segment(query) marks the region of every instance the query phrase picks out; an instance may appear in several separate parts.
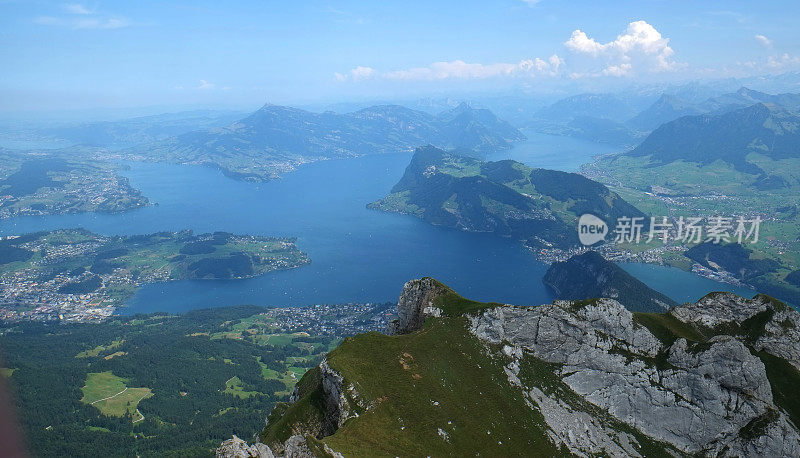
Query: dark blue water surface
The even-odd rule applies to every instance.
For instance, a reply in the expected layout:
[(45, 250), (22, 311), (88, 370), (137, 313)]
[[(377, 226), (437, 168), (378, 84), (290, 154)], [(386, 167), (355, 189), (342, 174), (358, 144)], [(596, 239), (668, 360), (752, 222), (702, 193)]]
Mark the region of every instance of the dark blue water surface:
[[(196, 308), (244, 304), (284, 306), (357, 301), (395, 301), (407, 280), (432, 275), (465, 296), (478, 300), (533, 305), (550, 302), (553, 298), (540, 281), (547, 267), (517, 242), (487, 234), (474, 234), (433, 226), (413, 217), (365, 209), (366, 204), (385, 195), (402, 175), (411, 154), (394, 154), (314, 163), (302, 167), (279, 180), (257, 184), (234, 181), (207, 167), (135, 163), (124, 174), (157, 205), (116, 215), (87, 214), (16, 218), (0, 222), (0, 234), (7, 235), (48, 229), (82, 227), (103, 234), (139, 234), (167, 230), (191, 229), (198, 233), (222, 230), (235, 233), (298, 237), (298, 246), (310, 255), (311, 265), (243, 280), (221, 281), (188, 280), (142, 286), (121, 312), (132, 313), (161, 311), (178, 312)], [(693, 295), (695, 299), (712, 290), (726, 290), (726, 285), (675, 270), (661, 268), (664, 275), (651, 275), (653, 271), (639, 272), (644, 282), (656, 282), (658, 289), (678, 300)], [(526, 149), (507, 152), (506, 157), (518, 157), (531, 165), (570, 170), (596, 151), (585, 148), (573, 157), (565, 153), (553, 157), (547, 143), (562, 138), (549, 136), (537, 140), (544, 159), (538, 164), (532, 143), (523, 144)], [(684, 274), (700, 280), (687, 289)]]
[(485, 234), (475, 234), (435, 227), (413, 217), (368, 210), (366, 204), (385, 195), (401, 176), (411, 156), (407, 154), (322, 162), (307, 165), (277, 181), (255, 184), (234, 181), (209, 168), (155, 164), (131, 164), (131, 170), (125, 173), (133, 184), (159, 205), (117, 215), (84, 214), (17, 218), (0, 223), (0, 234), (11, 234), (66, 227), (83, 227), (102, 234), (134, 234), (189, 228), (199, 233), (217, 230), (279, 236), (298, 236), (298, 246), (308, 253), (312, 261), (310, 265), (244, 280), (222, 281), (182, 281), (150, 285), (140, 289), (124, 312), (181, 311), (201, 307), (247, 303), (269, 305), (295, 305), (352, 301), (395, 301), (405, 281), (422, 276), (433, 276), (450, 285), (466, 296), (481, 300), (497, 300), (523, 304), (538, 304), (552, 299), (540, 281), (546, 267), (514, 241)]

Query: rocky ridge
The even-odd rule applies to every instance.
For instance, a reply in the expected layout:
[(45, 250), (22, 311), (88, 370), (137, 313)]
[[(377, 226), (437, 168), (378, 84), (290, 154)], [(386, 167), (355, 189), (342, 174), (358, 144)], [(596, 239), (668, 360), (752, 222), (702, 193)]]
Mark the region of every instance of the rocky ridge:
[[(606, 455), (613, 456), (692, 455), (715, 456), (800, 456), (800, 434), (796, 425), (798, 411), (786, 395), (800, 378), (797, 370), (800, 352), (800, 313), (764, 295), (749, 300), (727, 293), (713, 293), (696, 302), (672, 308), (666, 313), (633, 313), (615, 300), (558, 301), (533, 308), (465, 301), (462, 311), (454, 313), (453, 291), (430, 277), (407, 282), (398, 302), (399, 319), (392, 330), (398, 335), (430, 332), (426, 320), (463, 319), (464, 339), (476, 339), (490, 358), (501, 363), (506, 383), (522, 394), (526, 406), (542, 418), (545, 436), (557, 448), (575, 456)], [(342, 374), (324, 361), (317, 370), (324, 414), (312, 428), (292, 427), (293, 434), (283, 445), (280, 456), (294, 456), (300, 442), (312, 456), (337, 455), (322, 439), (334, 434), (346, 423), (351, 425), (385, 399), (370, 400), (359, 394), (352, 374)], [(295, 403), (308, 399), (302, 388), (292, 398)], [(788, 389), (780, 377), (793, 377)], [(440, 430), (439, 435), (448, 443), (451, 438)]]
[[(554, 372), (566, 386), (584, 400), (602, 409), (616, 419), (684, 453), (731, 456), (798, 456), (800, 435), (786, 414), (775, 404), (764, 364), (741, 339), (730, 335), (715, 335), (703, 343), (690, 343), (682, 337), (669, 344), (659, 339), (645, 326), (638, 323), (634, 315), (615, 300), (601, 299), (584, 304), (565, 301), (533, 308), (506, 306), (492, 308), (470, 318), (470, 332), (485, 343), (505, 346), (505, 354), (512, 357), (509, 380), (515, 384), (519, 374), (519, 361), (528, 355), (559, 366)], [(708, 323), (725, 323), (739, 319), (740, 323), (773, 305), (764, 297), (748, 301), (731, 294), (716, 294), (694, 304), (673, 308), (668, 315), (679, 319), (689, 317)], [(574, 435), (574, 425), (551, 420), (563, 417), (565, 408), (574, 416), (577, 409), (564, 406), (564, 400), (547, 396), (535, 387), (526, 387), (523, 382), (522, 387), (535, 408), (542, 410), (554, 436), (576, 454), (590, 453), (599, 444), (591, 438), (604, 434), (594, 425), (584, 422), (583, 426), (593, 434)], [(774, 333), (769, 339), (757, 338), (776, 344), (760, 346), (767, 352), (777, 347), (783, 353), (800, 348), (797, 341)], [(747, 428), (761, 422), (762, 434), (750, 438)], [(625, 442), (616, 441), (608, 451), (625, 449)], [(797, 312), (784, 309), (788, 313), (798, 318)], [(732, 306), (737, 313), (728, 314)]]

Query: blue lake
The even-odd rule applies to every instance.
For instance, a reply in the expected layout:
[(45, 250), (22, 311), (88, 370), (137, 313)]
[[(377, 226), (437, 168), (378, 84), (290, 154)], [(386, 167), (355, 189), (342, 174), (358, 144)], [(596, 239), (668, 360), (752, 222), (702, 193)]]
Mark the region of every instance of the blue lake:
[(573, 172), (577, 172), (582, 164), (592, 162), (595, 156), (619, 152), (622, 150), (617, 147), (574, 138), (538, 133), (530, 129), (520, 129), (526, 135), (527, 140), (515, 143), (512, 149), (505, 151), (500, 151), (490, 154), (486, 159), (491, 160), (513, 159), (533, 167)]
[[(406, 280), (433, 275), (466, 297), (532, 306), (552, 301), (552, 296), (540, 281), (547, 268), (517, 242), (487, 234), (474, 234), (433, 226), (413, 217), (368, 210), (366, 204), (385, 195), (402, 175), (411, 157), (409, 153), (320, 162), (304, 166), (280, 180), (258, 184), (235, 181), (210, 168), (133, 162), (124, 174), (157, 205), (116, 215), (87, 214), (26, 217), (0, 221), (0, 236), (56, 228), (81, 227), (103, 234), (137, 234), (168, 230), (192, 229), (197, 233), (217, 231), (298, 237), (298, 246), (310, 255), (311, 265), (243, 280), (223, 281), (190, 280), (147, 285), (140, 289), (120, 313), (177, 312), (206, 307), (245, 304), (288, 306), (313, 304), (396, 300)], [(536, 137), (492, 159), (515, 158), (533, 166), (572, 170), (604, 150), (596, 144), (551, 136)], [(673, 269), (649, 266), (634, 275), (681, 302), (685, 296), (695, 299), (710, 291), (732, 289), (726, 285)], [(569, 147), (580, 152), (551, 154), (563, 141), (572, 142)], [(697, 280), (687, 287), (686, 274)], [(536, 161), (536, 147), (541, 151), (542, 161)]]
[(629, 273), (652, 288), (668, 296), (679, 303), (693, 302), (709, 292), (718, 291), (732, 292), (747, 298), (751, 298), (758, 292), (753, 289), (735, 286), (719, 282), (676, 268), (650, 264), (634, 263), (621, 263), (620, 266)]

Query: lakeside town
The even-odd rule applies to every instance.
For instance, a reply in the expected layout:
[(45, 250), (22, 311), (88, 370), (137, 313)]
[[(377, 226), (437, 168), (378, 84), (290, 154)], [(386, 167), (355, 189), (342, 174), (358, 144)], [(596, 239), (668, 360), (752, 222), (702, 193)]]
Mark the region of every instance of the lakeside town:
[[(88, 212), (115, 213), (144, 207), (150, 204), (149, 199), (130, 185), (128, 178), (119, 175), (112, 165), (93, 163), (70, 165), (71, 168), (45, 171), (48, 177), (42, 186), (32, 191), (16, 189), (7, 183), (9, 178), (0, 181), (0, 220), (20, 216), (31, 216)], [(0, 165), (0, 178), (4, 175), (13, 176), (15, 172)]]
[(7, 322), (31, 321), (101, 322), (112, 316), (139, 287), (145, 284), (184, 279), (235, 279), (246, 278), (277, 270), (294, 268), (308, 263), (308, 257), (296, 247), (292, 239), (218, 233), (195, 236), (189, 231), (129, 237), (107, 237), (80, 230), (62, 230), (53, 232), (0, 239), (3, 259), (0, 263), (0, 320)]
[(288, 307), (270, 307), (263, 314), (275, 327), (275, 332), (291, 334), (297, 332), (305, 332), (313, 335), (343, 337), (372, 331), (385, 332), (389, 324), (396, 316), (396, 304), (391, 302), (383, 303), (356, 303), (334, 304), (320, 304), (308, 306)]

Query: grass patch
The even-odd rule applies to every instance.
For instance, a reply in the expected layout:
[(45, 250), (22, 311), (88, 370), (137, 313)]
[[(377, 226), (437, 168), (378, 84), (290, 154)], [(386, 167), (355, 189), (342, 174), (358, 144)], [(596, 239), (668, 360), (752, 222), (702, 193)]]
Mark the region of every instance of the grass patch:
[(127, 352), (121, 351), (117, 351), (115, 352), (105, 356), (104, 358), (105, 360), (109, 360), (119, 356), (122, 356), (127, 355)]
[(150, 388), (130, 388), (126, 386), (126, 380), (115, 375), (110, 371), (96, 373), (88, 373), (85, 385), (82, 389), (83, 395), (81, 402), (91, 405), (99, 409), (104, 415), (122, 417), (126, 412), (137, 417), (136, 410), (140, 401), (153, 395)]
[(102, 352), (115, 349), (122, 345), (124, 342), (124, 340), (115, 340), (110, 343), (105, 345), (99, 345), (91, 349), (79, 353), (74, 357), (79, 358), (83, 358), (96, 357)]
[(226, 381), (226, 387), (224, 393), (232, 395), (241, 399), (246, 399), (252, 396), (262, 394), (256, 391), (248, 391), (244, 389), (243, 383), (237, 375)]
[(81, 402), (91, 404), (99, 400), (113, 395), (122, 391), (126, 388), (125, 380), (115, 375), (109, 370), (104, 372), (87, 374), (86, 385), (82, 388), (83, 396)]
[(645, 327), (666, 346), (671, 346), (674, 342), (680, 338), (684, 338), (688, 341), (695, 342), (703, 342), (707, 340), (706, 336), (690, 325), (682, 322), (668, 313), (648, 313), (634, 312), (634, 322), (635, 322)]
[(153, 395), (149, 388), (129, 388), (122, 393), (112, 398), (91, 404), (98, 408), (104, 415), (121, 417), (126, 413), (130, 414), (134, 420), (139, 419), (140, 415), (136, 413), (137, 408), (140, 401)]

